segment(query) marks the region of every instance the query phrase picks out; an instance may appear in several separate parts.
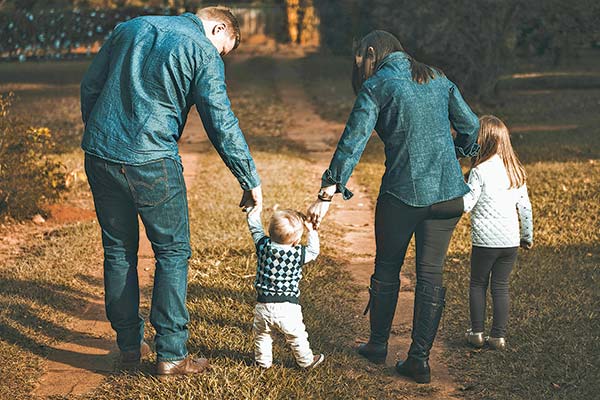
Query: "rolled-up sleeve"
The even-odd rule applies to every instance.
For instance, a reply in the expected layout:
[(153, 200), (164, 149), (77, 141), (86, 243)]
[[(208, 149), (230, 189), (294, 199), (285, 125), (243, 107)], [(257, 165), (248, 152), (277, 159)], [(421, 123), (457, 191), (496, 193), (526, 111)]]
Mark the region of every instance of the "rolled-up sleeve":
[(465, 101), (462, 96), (459, 90), (454, 83), (451, 83), (449, 94), (449, 117), (453, 127), (457, 133), (454, 143), (457, 157), (473, 157), (478, 154), (480, 147), (477, 142), (479, 127), (479, 121), (477, 116)]
[(260, 179), (244, 136), (239, 126), (239, 122), (231, 109), (231, 104), (227, 94), (226, 87), (223, 62), (219, 56), (208, 57), (207, 61), (199, 67), (194, 80), (194, 100), (208, 137), (226, 165), (237, 179), (244, 190), (249, 190), (260, 185)]
[(346, 186), (346, 185), (365, 148), (368, 141), (376, 125), (379, 114), (379, 107), (366, 87), (362, 88), (358, 95), (344, 131), (339, 141), (335, 152), (329, 167), (324, 173), (322, 177), (322, 187), (336, 185), (336, 192), (341, 193), (345, 200), (349, 199), (354, 195)]

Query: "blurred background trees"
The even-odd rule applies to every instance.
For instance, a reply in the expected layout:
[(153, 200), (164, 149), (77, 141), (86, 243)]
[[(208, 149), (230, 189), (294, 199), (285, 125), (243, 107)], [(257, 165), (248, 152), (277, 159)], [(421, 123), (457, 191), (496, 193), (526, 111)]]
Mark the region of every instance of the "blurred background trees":
[(407, 51), (417, 58), (440, 67), (467, 92), (479, 98), (489, 98), (494, 96), (494, 89), (500, 76), (514, 68), (516, 57), (549, 57), (550, 63), (555, 66), (565, 63), (573, 63), (581, 49), (600, 45), (600, 2), (596, 0), (555, 0), (539, 1), (517, 0), (458, 0), (444, 4), (435, 0), (314, 0), (321, 19), (322, 42), (336, 53), (346, 54), (350, 52), (353, 39), (359, 38), (373, 29), (385, 29), (397, 35)]
[[(549, 67), (573, 63), (581, 49), (600, 46), (600, 0), (548, 0), (544, 1), (512, 0), (456, 0), (445, 5), (436, 0), (266, 0), (207, 1), (197, 0), (0, 0), (0, 56), (24, 59), (31, 57), (63, 57), (83, 48), (89, 53), (98, 47), (118, 22), (144, 14), (175, 14), (218, 3), (234, 7), (240, 15), (243, 25), (252, 26), (250, 33), (259, 32), (279, 42), (289, 42), (303, 46), (317, 46), (337, 54), (350, 54), (353, 41), (373, 29), (385, 29), (397, 35), (409, 53), (425, 62), (440, 67), (467, 92), (479, 98), (493, 98), (498, 78), (514, 69), (516, 58), (543, 58)], [(269, 25), (268, 29), (256, 28), (257, 24)]]

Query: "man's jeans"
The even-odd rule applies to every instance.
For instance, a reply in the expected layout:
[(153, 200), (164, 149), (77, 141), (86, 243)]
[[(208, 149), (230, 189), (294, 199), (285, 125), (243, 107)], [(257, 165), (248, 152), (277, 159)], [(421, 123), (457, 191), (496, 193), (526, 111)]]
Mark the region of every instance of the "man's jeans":
[(121, 351), (138, 351), (144, 334), (144, 320), (139, 314), (139, 287), (137, 271), (139, 234), (138, 215), (140, 216), (155, 255), (156, 265), (150, 320), (156, 331), (155, 343), (158, 361), (179, 360), (187, 356), (188, 323), (189, 317), (186, 306), (188, 260), (191, 255), (187, 195), (181, 167), (175, 160), (164, 158), (139, 166), (114, 163), (86, 154), (85, 159), (85, 169), (94, 199), (97, 216), (102, 230), (102, 239), (104, 250), (104, 271), (105, 301), (107, 316), (117, 334), (117, 343)]

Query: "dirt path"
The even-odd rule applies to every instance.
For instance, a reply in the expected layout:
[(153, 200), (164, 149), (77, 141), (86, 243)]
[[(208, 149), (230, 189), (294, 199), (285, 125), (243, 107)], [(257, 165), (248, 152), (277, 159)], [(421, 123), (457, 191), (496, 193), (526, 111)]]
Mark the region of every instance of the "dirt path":
[[(275, 78), (283, 101), (288, 109), (293, 110), (295, 125), (286, 128), (288, 138), (302, 144), (309, 152), (309, 157), (313, 159), (316, 179), (327, 167), (337, 142), (345, 125), (325, 121), (318, 115), (303, 89), (301, 76), (289, 61), (289, 57), (279, 60)], [(345, 266), (357, 283), (366, 288), (361, 294), (362, 305), (368, 302), (368, 287), (373, 268), (375, 250), (374, 231), (374, 212), (365, 189), (351, 178), (347, 186), (354, 192), (354, 198), (344, 202), (338, 196), (332, 205), (329, 215), (325, 218), (340, 224), (347, 229), (343, 245), (338, 248), (349, 257), (349, 263)], [(396, 360), (405, 357), (410, 343), (414, 294), (414, 284), (408, 275), (401, 273), (402, 286), (389, 344), (389, 355), (384, 369), (381, 374), (385, 387), (414, 385), (416, 390), (416, 384), (396, 374), (394, 368)], [(442, 341), (437, 339), (433, 349), (430, 362), (432, 370), (432, 381), (427, 396), (432, 399), (451, 399), (458, 392), (457, 386), (452, 380), (447, 367), (441, 360), (441, 354), (444, 348)], [(355, 310), (357, 315), (362, 315), (362, 308)], [(405, 265), (415, 261), (407, 259)], [(369, 324), (366, 316), (364, 324)], [(422, 397), (422, 390), (419, 395), (414, 397)], [(348, 248), (353, 251), (348, 254)]]
[[(67, 327), (71, 334), (49, 348), (45, 371), (32, 395), (42, 397), (76, 395), (88, 393), (99, 385), (108, 374), (114, 372), (118, 358), (118, 351), (115, 341), (115, 334), (106, 318), (103, 295), (99, 293), (90, 295), (83, 299), (84, 305), (79, 316), (71, 320)], [(187, 187), (190, 188), (196, 175), (199, 154), (194, 151), (194, 145), (207, 139), (197, 113), (191, 112), (184, 134), (185, 139), (180, 149), (184, 168), (184, 176)], [(149, 300), (154, 273), (154, 257), (150, 242), (146, 237), (143, 227), (140, 221), (140, 245), (138, 253), (138, 273), (140, 284), (142, 314), (147, 315)], [(102, 254), (97, 255), (98, 265), (90, 279), (102, 282)], [(79, 214), (89, 216), (91, 210)], [(74, 222), (67, 219), (65, 222)]]

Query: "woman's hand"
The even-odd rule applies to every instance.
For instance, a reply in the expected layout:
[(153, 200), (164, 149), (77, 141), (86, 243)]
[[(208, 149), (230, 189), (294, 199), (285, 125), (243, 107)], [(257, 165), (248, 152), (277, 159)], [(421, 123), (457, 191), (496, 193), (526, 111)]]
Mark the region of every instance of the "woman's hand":
[(321, 200), (317, 199), (307, 210), (307, 219), (311, 222), (315, 229), (319, 229), (320, 224), (327, 212), (331, 203), (331, 202)]

